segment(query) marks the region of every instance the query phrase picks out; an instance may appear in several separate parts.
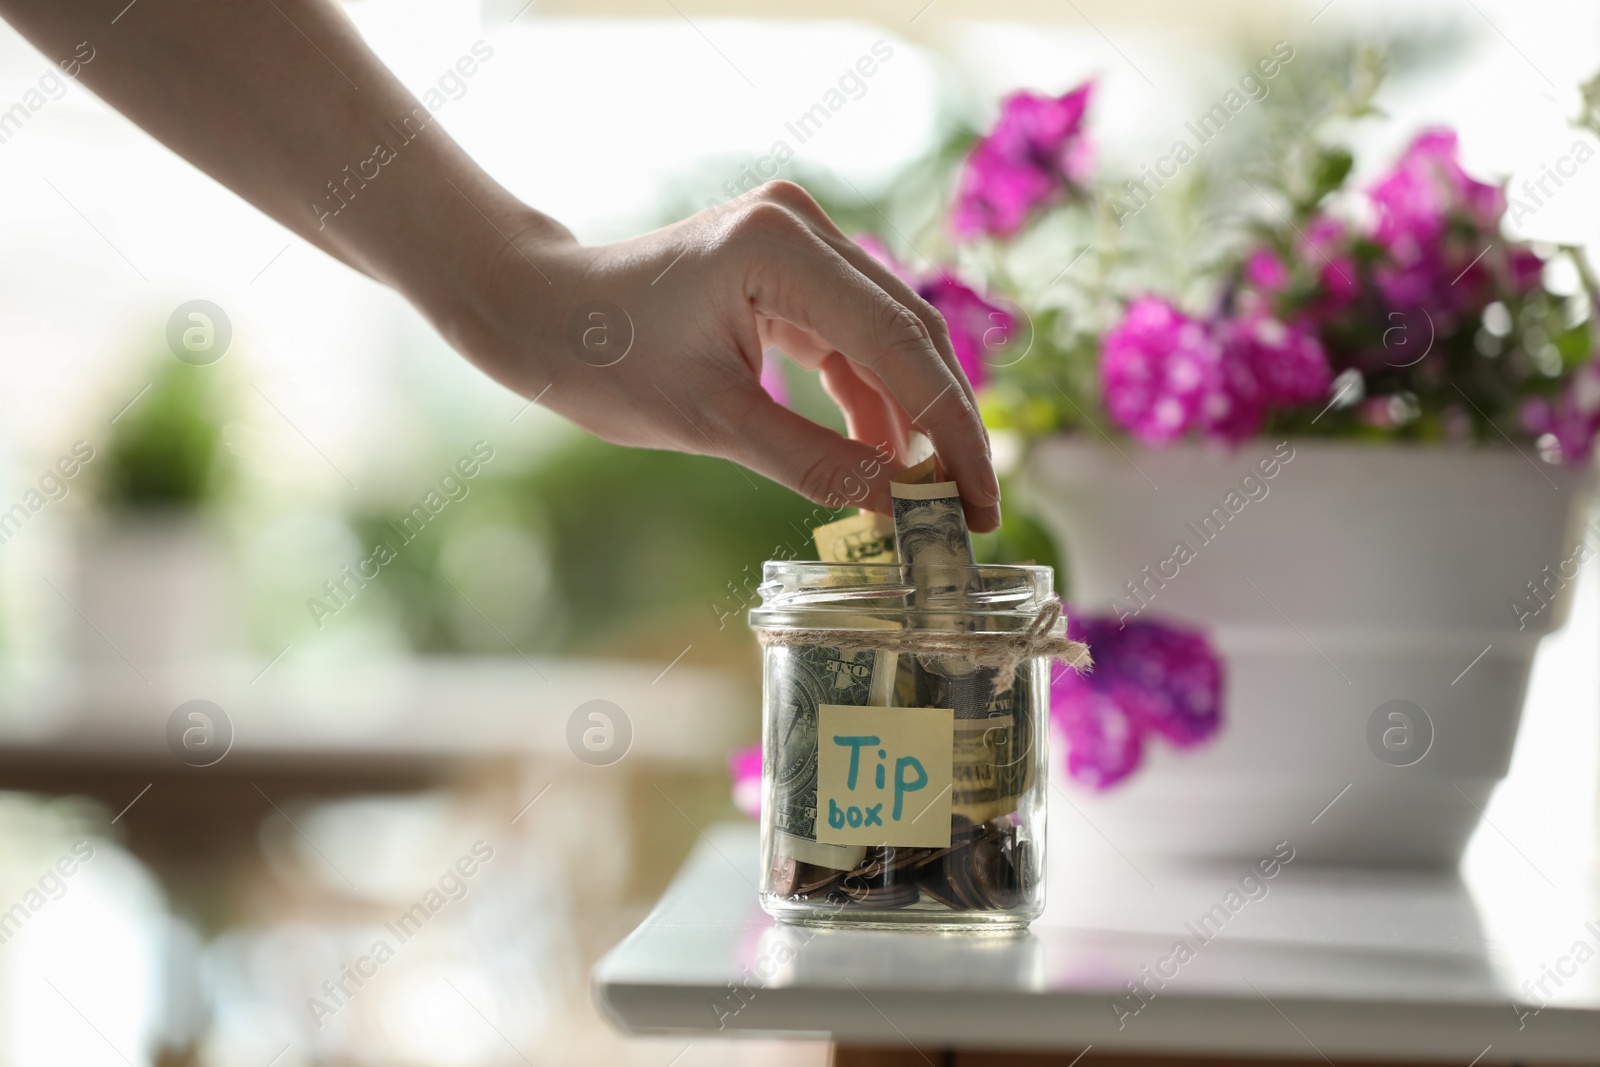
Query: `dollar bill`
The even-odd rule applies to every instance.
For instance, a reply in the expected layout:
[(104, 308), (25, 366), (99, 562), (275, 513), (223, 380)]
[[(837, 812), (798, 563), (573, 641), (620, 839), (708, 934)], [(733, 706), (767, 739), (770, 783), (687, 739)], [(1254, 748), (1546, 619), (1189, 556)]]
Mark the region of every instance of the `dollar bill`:
[[(896, 550), (900, 562), (908, 566), (909, 576), (916, 589), (913, 600), (921, 608), (947, 605), (961, 615), (965, 596), (982, 591), (972, 567), (975, 560), (969, 532), (956, 483), (948, 481), (907, 482), (891, 481)], [(916, 474), (915, 468), (905, 474)]]
[(849, 563), (893, 563), (897, 561), (893, 519), (866, 510), (858, 514), (814, 528), (813, 535), (821, 561)]
[[(953, 708), (956, 724), (952, 810), (980, 823), (1015, 810), (1019, 799), (1031, 783), (1032, 727), (1027, 666), (1019, 667), (1010, 687), (1002, 693), (996, 671), (956, 657), (918, 656), (903, 664), (899, 681), (902, 702), (914, 706)], [(934, 630), (979, 630), (985, 622), (972, 608), (983, 583), (973, 568), (975, 558), (956, 483), (927, 480), (936, 476), (936, 466), (924, 464), (905, 472), (891, 484), (897, 552), (915, 587), (914, 604), (921, 609), (920, 624)]]
[[(782, 854), (831, 869), (850, 870), (861, 861), (865, 846), (828, 844), (816, 842), (819, 707), (824, 704), (859, 706), (888, 706), (892, 701), (898, 656), (890, 651), (846, 651), (821, 644), (785, 648), (770, 683), (776, 690), (768, 694), (769, 706), (779, 707), (779, 718), (768, 741), (767, 757), (774, 770), (774, 823)], [(866, 511), (819, 527), (813, 532), (821, 561), (835, 563), (895, 562), (893, 523), (889, 518)], [(853, 615), (829, 621), (830, 627), (870, 629), (894, 625), (874, 617)], [(847, 571), (840, 571), (839, 581), (866, 580)]]
[(772, 767), (774, 808), (771, 825), (779, 835), (778, 847), (784, 855), (837, 870), (851, 870), (860, 860), (865, 848), (816, 842), (819, 708), (825, 704), (858, 706), (887, 705), (894, 674), (893, 664), (883, 661), (894, 654), (871, 651), (846, 651), (823, 645), (802, 645), (783, 649), (768, 684), (773, 688), (767, 695), (768, 706), (779, 709), (766, 740), (768, 766)]
[(920, 706), (953, 707), (955, 718), (952, 795), (952, 812), (981, 823), (1016, 810), (1020, 798), (1032, 784), (1034, 729), (1030, 713), (1032, 677), (1028, 664), (1018, 668), (1010, 689), (997, 693), (998, 671), (984, 666), (954, 677), (932, 670), (922, 670), (918, 677)]

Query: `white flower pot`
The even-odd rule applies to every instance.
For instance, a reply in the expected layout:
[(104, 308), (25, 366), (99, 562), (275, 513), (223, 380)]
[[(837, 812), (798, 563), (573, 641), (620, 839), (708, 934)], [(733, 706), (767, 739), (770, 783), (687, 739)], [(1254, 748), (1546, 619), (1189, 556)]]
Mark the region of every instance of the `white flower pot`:
[(167, 512), (125, 513), (100, 517), (85, 524), (76, 537), (77, 574), (72, 649), (73, 660), (84, 665), (127, 672), (129, 680), (154, 684), (237, 649), (240, 636), (239, 601), (225, 544), (219, 532), (200, 514), (176, 510)]
[[(1125, 583), (1144, 582), (1144, 618), (1170, 618), (1205, 626), (1226, 660), (1225, 721), (1215, 741), (1184, 753), (1152, 741), (1142, 772), (1104, 795), (1067, 783), (1085, 837), (1100, 834), (1123, 852), (1181, 859), (1256, 857), (1286, 839), (1314, 862), (1440, 866), (1456, 863), (1509, 759), (1538, 639), (1564, 623), (1577, 567), (1592, 473), (1553, 467), (1511, 449), (1377, 446), (1348, 442), (1258, 440), (1231, 452), (1193, 446), (1149, 451), (1076, 437), (1042, 441), (1025, 463), (1026, 502), (1051, 528), (1063, 553), (1069, 600), (1082, 611), (1136, 610)], [(1395, 699), (1419, 705), (1427, 715), (1398, 721), (1378, 708)], [(1276, 451), (1290, 458), (1265, 479), (1255, 465)], [(1530, 581), (1550, 589), (1546, 606), (1529, 596)], [(1202, 530), (1199, 520), (1215, 507), (1226, 514)]]

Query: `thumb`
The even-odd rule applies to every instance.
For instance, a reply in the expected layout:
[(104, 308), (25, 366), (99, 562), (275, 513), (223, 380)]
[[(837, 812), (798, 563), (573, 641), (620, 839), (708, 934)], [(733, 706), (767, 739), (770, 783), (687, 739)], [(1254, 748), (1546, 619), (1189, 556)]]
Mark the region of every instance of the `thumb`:
[(730, 458), (828, 508), (855, 506), (883, 514), (893, 514), (889, 484), (890, 474), (905, 465), (887, 445), (875, 447), (841, 435), (804, 417), (771, 399), (762, 389), (752, 388), (731, 429), (733, 445)]

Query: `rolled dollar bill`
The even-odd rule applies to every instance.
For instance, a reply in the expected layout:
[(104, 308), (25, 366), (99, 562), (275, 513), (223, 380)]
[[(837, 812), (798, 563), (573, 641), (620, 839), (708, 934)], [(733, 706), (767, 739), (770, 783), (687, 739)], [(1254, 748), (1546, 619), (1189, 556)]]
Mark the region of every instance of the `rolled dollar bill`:
[[(918, 607), (933, 608), (943, 605), (961, 612), (967, 595), (981, 592), (981, 585), (972, 569), (975, 559), (970, 536), (956, 483), (948, 481), (908, 482), (891, 481), (896, 550), (901, 563), (908, 565), (910, 578), (917, 591), (913, 598)], [(916, 476), (920, 468), (913, 468), (904, 474)]]
[[(952, 811), (980, 823), (1014, 810), (1031, 780), (1032, 731), (1027, 714), (1013, 714), (1013, 707), (1027, 708), (1029, 667), (1019, 667), (1012, 685), (1002, 692), (994, 669), (976, 667), (971, 661), (949, 656), (920, 656), (901, 666), (901, 702), (913, 706), (953, 708), (956, 732), (953, 764)], [(971, 631), (984, 628), (983, 618), (973, 610), (983, 584), (974, 567), (975, 557), (956, 482), (929, 480), (937, 476), (937, 461), (931, 460), (910, 469), (891, 482), (897, 552), (915, 588), (913, 603), (921, 609), (920, 625), (934, 630)]]

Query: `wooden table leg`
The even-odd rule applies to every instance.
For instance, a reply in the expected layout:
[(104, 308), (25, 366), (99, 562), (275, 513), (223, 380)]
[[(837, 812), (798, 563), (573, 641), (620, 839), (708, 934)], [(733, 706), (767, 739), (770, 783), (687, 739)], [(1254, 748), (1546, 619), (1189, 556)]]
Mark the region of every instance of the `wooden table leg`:
[(956, 1062), (955, 1053), (950, 1050), (931, 1048), (914, 1049), (908, 1046), (892, 1047), (867, 1047), (835, 1044), (832, 1051), (831, 1067), (928, 1067), (930, 1060), (935, 1067), (953, 1067)]

